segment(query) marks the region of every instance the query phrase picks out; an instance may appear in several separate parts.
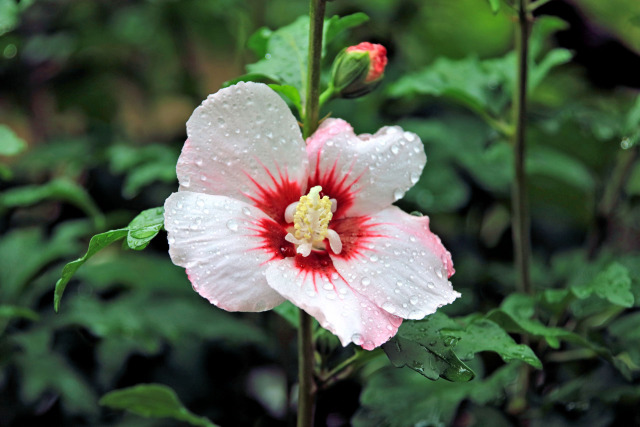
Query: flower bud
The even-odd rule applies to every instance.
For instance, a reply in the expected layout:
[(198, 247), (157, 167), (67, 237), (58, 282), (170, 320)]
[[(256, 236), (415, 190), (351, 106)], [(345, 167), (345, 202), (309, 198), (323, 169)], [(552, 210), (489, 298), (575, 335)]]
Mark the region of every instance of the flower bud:
[(354, 98), (362, 96), (374, 90), (381, 81), (384, 73), (384, 69), (387, 63), (386, 48), (379, 44), (373, 44), (366, 41), (355, 46), (348, 47), (339, 53), (334, 62), (332, 69), (332, 83), (335, 93), (341, 97), (346, 98)]

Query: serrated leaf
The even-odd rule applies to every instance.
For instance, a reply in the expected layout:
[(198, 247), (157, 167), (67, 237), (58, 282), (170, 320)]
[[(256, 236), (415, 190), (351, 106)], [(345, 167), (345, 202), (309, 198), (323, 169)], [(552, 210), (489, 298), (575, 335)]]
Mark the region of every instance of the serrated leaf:
[(542, 369), (542, 364), (531, 348), (523, 344), (517, 344), (506, 331), (494, 322), (487, 319), (475, 319), (463, 329), (445, 329), (441, 330), (441, 334), (458, 339), (455, 350), (462, 360), (470, 360), (476, 352), (491, 351), (497, 353), (504, 361), (508, 363), (512, 361), (522, 361), (538, 369)]
[(104, 223), (104, 217), (86, 190), (71, 180), (66, 178), (58, 178), (42, 185), (33, 185), (14, 188), (3, 192), (0, 196), (0, 211), (11, 208), (27, 206), (46, 200), (55, 200), (68, 202), (76, 206), (93, 218), (98, 228), (102, 227)]
[(407, 367), (432, 380), (436, 380), (441, 377), (454, 382), (463, 382), (470, 381), (475, 375), (472, 370), (457, 357), (451, 347), (456, 344), (454, 338), (441, 336), (440, 330), (449, 327), (457, 327), (456, 323), (441, 313), (435, 313), (422, 320), (416, 321), (404, 321), (396, 335), (388, 342), (381, 346), (395, 367)]
[(127, 238), (127, 244), (131, 249), (138, 250), (142, 250), (146, 248), (150, 242), (164, 227), (164, 208), (162, 207), (148, 209), (142, 212), (131, 221), (127, 227), (128, 231)]
[(486, 318), (496, 323), (509, 332), (526, 333), (536, 336), (543, 337), (552, 348), (559, 348), (559, 338), (566, 338), (574, 334), (561, 328), (553, 327), (548, 327), (534, 318), (535, 310), (535, 302), (530, 296), (522, 294), (511, 294), (504, 300), (499, 309), (494, 309), (487, 314)]
[(298, 90), (294, 87), (289, 85), (285, 85), (269, 84), (269, 87), (275, 91), (283, 95), (289, 99), (293, 104), (296, 108), (300, 115), (302, 113), (301, 97)]
[(59, 309), (60, 302), (65, 289), (69, 281), (77, 270), (90, 258), (98, 252), (109, 245), (123, 238), (128, 235), (129, 230), (125, 228), (122, 229), (112, 230), (93, 236), (90, 241), (88, 249), (84, 256), (74, 261), (67, 264), (63, 269), (60, 279), (56, 282), (54, 294), (54, 309), (57, 313)]
[(136, 386), (109, 392), (100, 399), (99, 404), (105, 406), (115, 409), (125, 410), (144, 417), (165, 418), (170, 418), (185, 422), (195, 426), (210, 427), (216, 426), (206, 418), (197, 416), (186, 409), (176, 394), (170, 387), (159, 384), (141, 384)]
[(26, 149), (27, 145), (25, 141), (20, 138), (14, 133), (12, 129), (5, 125), (0, 124), (0, 156), (13, 156), (18, 154)]

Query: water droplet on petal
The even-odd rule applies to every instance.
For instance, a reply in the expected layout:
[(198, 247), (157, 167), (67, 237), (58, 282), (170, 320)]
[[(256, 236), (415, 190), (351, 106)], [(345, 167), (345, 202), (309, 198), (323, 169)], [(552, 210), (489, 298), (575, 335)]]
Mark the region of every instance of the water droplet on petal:
[(247, 207), (243, 207), (242, 210), (243, 214), (248, 215), (246, 216), (251, 216), (251, 212), (249, 208)]
[(361, 284), (364, 286), (368, 286), (371, 282), (369, 278), (367, 277), (365, 277), (361, 279)]
[(391, 148), (391, 152), (395, 155), (397, 155), (399, 151), (399, 149), (397, 145), (392, 145)]
[(427, 284), (427, 286), (429, 289), (433, 289), (435, 288), (435, 284), (431, 281), (430, 280)]
[(398, 188), (396, 189), (395, 189), (393, 194), (394, 200), (399, 200), (404, 195), (404, 191)]
[(420, 176), (420, 173), (415, 171), (410, 173), (410, 179), (412, 183), (412, 184), (416, 184), (419, 180)]
[(352, 335), (351, 340), (357, 345), (362, 345), (364, 342), (364, 338), (361, 334), (357, 333), (356, 333)]
[(409, 301), (412, 305), (416, 305), (419, 301), (419, 297), (415, 295), (411, 295), (413, 296), (410, 296)]
[(443, 274), (441, 269), (436, 269), (436, 275), (439, 276), (437, 277), (441, 279), (443, 278)]
[(239, 227), (238, 222), (232, 219), (228, 221), (227, 220), (226, 226), (229, 230), (234, 231), (238, 231)]

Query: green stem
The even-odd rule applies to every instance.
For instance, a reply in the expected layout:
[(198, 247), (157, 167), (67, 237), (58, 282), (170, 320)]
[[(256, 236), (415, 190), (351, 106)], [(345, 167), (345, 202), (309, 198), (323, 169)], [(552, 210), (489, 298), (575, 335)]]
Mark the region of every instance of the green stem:
[(325, 8), (326, 5), (325, 0), (310, 0), (310, 22), (309, 45), (309, 55), (307, 79), (307, 87), (304, 112), (303, 129), (303, 134), (305, 138), (309, 137), (318, 127), (319, 115), (320, 80), (321, 68), (322, 37)]
[[(527, 93), (529, 36), (531, 17), (528, 7), (529, 0), (518, 0), (517, 6), (516, 45), (517, 67), (516, 86), (513, 102), (513, 112), (515, 128), (513, 135), (514, 163), (514, 182), (512, 186), (512, 228), (518, 291), (531, 294), (530, 270), (531, 243), (530, 243), (525, 164), (526, 130), (527, 108), (526, 110)], [(529, 365), (525, 365), (521, 369), (518, 377), (517, 388), (508, 406), (510, 413), (518, 414), (525, 410), (527, 405), (526, 395), (529, 387), (530, 373)], [(522, 343), (528, 346), (530, 338), (526, 335), (522, 335)]]
[[(319, 104), (322, 42), (325, 7), (325, 0), (310, 0), (309, 56), (305, 105), (303, 123), (303, 135), (306, 139), (317, 129), (319, 120)], [(302, 310), (300, 310), (300, 323), (298, 333), (298, 353), (299, 375), (298, 406), (297, 427), (313, 427), (314, 408), (316, 388), (314, 381), (314, 346), (312, 326), (312, 318)]]
[(314, 382), (314, 349), (312, 331), (312, 318), (301, 309), (299, 313), (300, 323), (298, 333), (298, 368), (299, 376), (297, 427), (309, 427), (313, 426), (313, 420), (315, 396), (316, 388)]
[(525, 163), (526, 131), (526, 124), (527, 112), (526, 108), (528, 67), (528, 43), (530, 28), (530, 15), (527, 9), (528, 0), (518, 0), (519, 2), (516, 36), (517, 72), (516, 89), (514, 93), (513, 110), (515, 126), (513, 137), (515, 178), (512, 188), (512, 225), (515, 261), (518, 280), (518, 290), (525, 293), (531, 293), (530, 274), (530, 265), (531, 247), (529, 231), (529, 221), (527, 207), (527, 197)]

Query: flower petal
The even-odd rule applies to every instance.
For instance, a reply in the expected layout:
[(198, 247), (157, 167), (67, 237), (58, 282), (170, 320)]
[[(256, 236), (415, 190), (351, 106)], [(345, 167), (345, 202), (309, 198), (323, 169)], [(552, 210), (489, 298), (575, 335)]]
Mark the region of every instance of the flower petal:
[(291, 203), (298, 200), (305, 190), (308, 167), (307, 155), (298, 123), (281, 97), (264, 84), (242, 82), (209, 96), (194, 112), (186, 124), (188, 137), (178, 161), (177, 172), (181, 191), (190, 191), (231, 197), (257, 206), (275, 220), (283, 222), (284, 209)]
[(284, 230), (258, 209), (245, 203), (228, 197), (182, 191), (172, 194), (165, 202), (165, 222), (170, 248), (169, 253), (174, 264), (184, 267), (195, 290), (213, 304), (228, 311), (262, 311), (270, 309), (283, 302), (283, 298), (268, 285), (264, 276), (268, 260), (284, 256), (278, 250), (280, 246), (272, 240), (284, 235)]
[(307, 257), (297, 256), (274, 261), (267, 270), (267, 281), (275, 290), (314, 317), (325, 328), (337, 335), (344, 346), (352, 342), (370, 350), (381, 345), (394, 335), (403, 320), (381, 309), (349, 286), (335, 270), (327, 253), (314, 251)]
[(410, 132), (405, 132), (399, 127), (383, 127), (376, 134), (356, 136), (348, 123), (339, 119), (327, 119), (307, 141), (307, 151), (310, 162), (309, 187), (318, 185), (322, 186), (324, 194), (337, 200), (337, 209), (335, 217), (368, 215), (384, 209), (403, 196), (405, 192), (417, 182), (426, 163), (426, 157), (422, 143), (418, 136)]
[(406, 319), (420, 319), (427, 315), (435, 312), (438, 307), (450, 303), (461, 295), (454, 290), (448, 279), (454, 272), (450, 254), (441, 243), (440, 238), (429, 230), (429, 218), (412, 216), (393, 206), (370, 217), (355, 219), (349, 218), (332, 222), (334, 230), (340, 235), (343, 242), (343, 253), (331, 255), (335, 268), (339, 274), (347, 280), (354, 289), (388, 312)]

